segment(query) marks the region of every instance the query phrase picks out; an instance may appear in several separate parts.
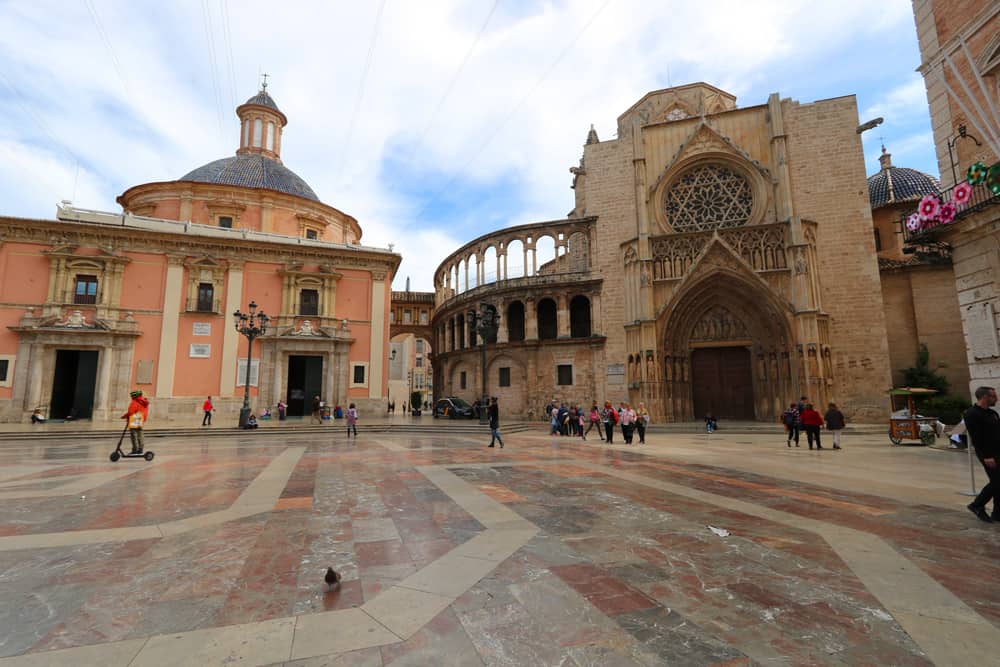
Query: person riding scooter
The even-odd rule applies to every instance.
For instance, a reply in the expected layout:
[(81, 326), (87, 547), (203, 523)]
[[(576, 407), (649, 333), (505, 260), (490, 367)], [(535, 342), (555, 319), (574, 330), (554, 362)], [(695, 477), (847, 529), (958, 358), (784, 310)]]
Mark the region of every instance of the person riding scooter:
[(144, 442), (143, 439), (143, 428), (148, 415), (149, 400), (143, 395), (142, 390), (134, 390), (130, 393), (131, 401), (126, 412), (121, 418), (126, 419), (132, 446), (132, 454), (139, 454), (143, 453)]

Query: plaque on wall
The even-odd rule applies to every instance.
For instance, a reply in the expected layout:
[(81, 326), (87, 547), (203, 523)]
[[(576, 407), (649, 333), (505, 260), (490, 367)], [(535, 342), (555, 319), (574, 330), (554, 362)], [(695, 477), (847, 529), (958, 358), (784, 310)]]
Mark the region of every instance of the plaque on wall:
[(975, 359), (982, 359), (1000, 356), (1000, 346), (998, 342), (997, 329), (993, 304), (989, 302), (985, 302), (968, 306), (965, 311), (965, 323), (969, 341), (969, 346)]
[(211, 336), (211, 323), (199, 322), (195, 322), (193, 325), (193, 336)]
[(136, 384), (152, 384), (153, 378), (153, 372), (154, 364), (153, 360), (140, 360), (137, 365), (136, 378)]
[(209, 358), (210, 356), (211, 344), (190, 344), (189, 349), (189, 358)]
[[(243, 358), (238, 360), (237, 375), (237, 387), (244, 387), (247, 379), (246, 375), (247, 371), (247, 360)], [(249, 385), (254, 387), (258, 386), (260, 365), (260, 359), (256, 358), (251, 360)]]
[(619, 385), (625, 383), (625, 364), (609, 364), (607, 367), (607, 371), (606, 380), (608, 385)]

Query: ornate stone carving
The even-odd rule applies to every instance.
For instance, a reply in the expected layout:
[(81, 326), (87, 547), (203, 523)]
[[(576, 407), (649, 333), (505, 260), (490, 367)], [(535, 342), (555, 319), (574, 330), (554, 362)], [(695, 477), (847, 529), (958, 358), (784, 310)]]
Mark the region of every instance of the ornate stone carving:
[[(756, 271), (787, 269), (785, 234), (787, 225), (780, 223), (772, 225), (759, 225), (719, 231), (718, 236)], [(679, 278), (686, 274), (712, 238), (712, 232), (655, 237), (651, 242), (653, 273), (653, 280)]]
[(695, 167), (682, 174), (665, 193), (663, 204), (668, 223), (674, 231), (705, 231), (745, 225), (752, 215), (754, 199), (751, 185), (743, 175), (727, 166), (712, 164), (707, 164)]
[(57, 326), (71, 328), (83, 328), (89, 326), (86, 317), (81, 310), (75, 309), (68, 314), (65, 320), (57, 323)]
[(315, 336), (320, 335), (318, 331), (314, 329), (311, 321), (307, 319), (302, 322), (299, 329), (295, 333), (295, 335), (306, 336)]
[(690, 340), (694, 342), (720, 341), (749, 339), (750, 335), (744, 324), (723, 306), (715, 306), (706, 312), (693, 327)]

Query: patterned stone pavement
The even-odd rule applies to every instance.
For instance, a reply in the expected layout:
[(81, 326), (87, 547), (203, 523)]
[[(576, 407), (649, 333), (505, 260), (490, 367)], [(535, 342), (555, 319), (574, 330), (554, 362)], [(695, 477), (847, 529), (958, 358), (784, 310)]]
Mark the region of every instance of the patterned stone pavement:
[[(22, 441), (0, 445), (0, 653), (2, 665), (420, 665), (991, 665), (1000, 617), (1000, 528), (976, 522), (956, 492), (969, 482), (964, 455), (918, 448), (893, 448), (879, 436), (855, 436), (841, 453), (786, 449), (779, 436), (656, 434), (644, 448), (548, 437), (540, 433), (509, 435), (504, 449), (488, 449), (467, 435), (378, 434), (349, 441), (341, 435), (267, 434), (150, 439), (156, 460), (107, 462), (108, 443)], [(327, 565), (344, 575), (340, 587), (329, 591), (322, 580)]]

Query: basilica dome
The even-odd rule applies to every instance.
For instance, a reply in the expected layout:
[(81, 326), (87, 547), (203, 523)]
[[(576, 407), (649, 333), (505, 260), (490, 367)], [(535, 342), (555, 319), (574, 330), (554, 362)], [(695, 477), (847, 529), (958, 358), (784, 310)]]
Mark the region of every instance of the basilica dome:
[(940, 190), (939, 180), (930, 175), (910, 168), (896, 167), (891, 164), (891, 156), (883, 146), (880, 158), (881, 170), (867, 179), (871, 208), (875, 210), (881, 207), (900, 203), (918, 201), (926, 194), (937, 194)]
[(315, 201), (319, 201), (317, 195), (303, 179), (278, 161), (259, 154), (243, 154), (216, 160), (193, 170), (178, 180), (272, 190), (306, 198)]

